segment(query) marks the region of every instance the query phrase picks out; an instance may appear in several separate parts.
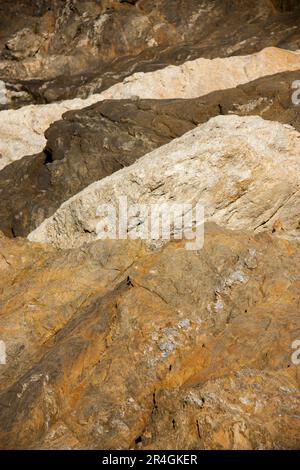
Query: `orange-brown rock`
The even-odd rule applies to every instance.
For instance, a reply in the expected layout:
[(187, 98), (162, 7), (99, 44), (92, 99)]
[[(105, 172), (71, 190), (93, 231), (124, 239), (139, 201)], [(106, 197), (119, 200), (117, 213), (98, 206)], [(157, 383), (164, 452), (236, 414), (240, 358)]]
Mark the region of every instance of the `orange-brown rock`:
[(299, 367), (291, 363), (292, 342), (300, 336), (299, 309), (299, 270), (300, 256), (299, 243), (279, 239), (270, 234), (251, 235), (247, 233), (227, 231), (209, 223), (205, 229), (205, 245), (202, 251), (186, 251), (184, 241), (171, 242), (159, 251), (149, 251), (138, 241), (99, 241), (75, 250), (58, 251), (26, 241), (1, 238), (0, 253), (1, 324), (0, 337), (7, 345), (7, 365), (0, 366), (0, 448), (48, 448), (117, 449), (139, 448), (202, 449), (233, 449), (298, 448), (300, 443), (299, 414), (300, 410)]

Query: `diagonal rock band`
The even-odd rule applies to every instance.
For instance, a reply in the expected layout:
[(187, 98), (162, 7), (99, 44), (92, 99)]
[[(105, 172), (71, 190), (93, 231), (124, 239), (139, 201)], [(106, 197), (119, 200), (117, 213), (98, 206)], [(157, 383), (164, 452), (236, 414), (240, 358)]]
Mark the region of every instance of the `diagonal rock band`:
[(286, 72), (270, 77), (266, 77), (239, 87), (225, 91), (213, 93), (207, 96), (190, 100), (125, 100), (103, 101), (83, 110), (67, 113), (62, 120), (52, 125), (47, 131), (47, 146), (42, 153), (16, 161), (0, 172), (0, 183), (2, 190), (0, 201), (0, 229), (8, 236), (25, 236), (33, 230), (46, 218), (51, 216), (63, 202), (80, 191), (93, 182), (99, 180), (132, 163), (149, 152), (205, 122), (211, 117), (221, 114), (259, 115), (268, 120), (276, 120), (284, 124), (290, 124), (300, 131), (299, 106), (294, 105), (291, 98), (294, 91), (291, 85), (299, 78), (300, 72)]
[(289, 239), (298, 239), (300, 183), (299, 134), (293, 127), (274, 122), (267, 121), (257, 116), (243, 117), (232, 114), (225, 116), (218, 116), (140, 158), (134, 163), (99, 181), (93, 183), (61, 205), (59, 209), (28, 236), (30, 241), (49, 243), (61, 248), (79, 247), (96, 239), (96, 214), (98, 205), (111, 204), (116, 207), (120, 196), (127, 196), (131, 204), (142, 204), (148, 207), (152, 204), (160, 205), (170, 201), (181, 201), (185, 203), (200, 204), (205, 207), (205, 220), (215, 222), (234, 230), (247, 229), (257, 232), (268, 231)]

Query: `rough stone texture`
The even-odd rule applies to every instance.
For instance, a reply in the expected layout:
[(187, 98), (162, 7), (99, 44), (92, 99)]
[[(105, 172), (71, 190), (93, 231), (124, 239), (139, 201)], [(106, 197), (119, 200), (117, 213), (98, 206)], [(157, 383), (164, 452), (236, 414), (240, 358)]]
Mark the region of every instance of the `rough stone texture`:
[[(9, 236), (26, 235), (69, 198), (54, 217), (55, 225), (48, 220), (37, 231), (38, 236), (68, 249), (0, 236), (0, 449), (298, 449), (300, 445), (300, 370), (293, 359), (295, 340), (299, 340), (300, 277), (299, 107), (291, 103), (292, 82), (300, 79), (300, 71), (283, 73), (193, 99), (153, 100), (138, 99), (132, 95), (148, 96), (148, 86), (156, 81), (152, 96), (195, 96), (213, 89), (231, 86), (262, 74), (262, 64), (253, 57), (244, 60), (245, 69), (235, 66), (239, 58), (221, 59), (226, 56), (252, 54), (268, 46), (299, 50), (300, 6), (296, 0), (157, 0), (91, 0), (23, 0), (16, 2), (0, 0), (0, 110), (32, 102), (45, 103), (106, 90), (135, 72), (149, 72), (200, 57), (195, 75), (190, 61), (175, 78), (173, 66), (154, 75), (135, 75), (113, 88), (113, 96), (132, 96), (131, 100), (99, 102), (86, 109), (70, 111), (48, 129), (46, 148), (39, 154), (19, 159), (0, 171), (0, 225)], [(127, 192), (130, 202), (157, 202), (203, 198), (209, 218), (231, 228), (248, 228), (242, 232), (206, 223), (204, 249), (188, 252), (185, 240), (151, 244), (136, 240), (95, 240), (95, 203), (112, 201)], [(13, 159), (24, 145), (42, 145), (43, 129), (62, 112), (84, 104), (79, 100), (43, 108), (26, 108), (12, 115), (11, 132), (15, 132)], [(264, 54), (263, 73), (271, 73), (275, 57), (277, 70), (290, 69), (289, 52), (278, 53), (267, 62), (273, 51), (268, 49)], [(142, 227), (140, 214), (133, 214), (131, 228)], [(227, 64), (227, 74), (217, 77), (220, 63)], [(27, 109), (53, 110), (39, 117)], [(281, 124), (237, 115), (258, 115)], [(31, 137), (25, 130), (35, 129)], [(191, 88), (183, 88), (188, 79)], [(97, 181), (78, 195), (79, 191)]]
[(299, 368), (291, 362), (292, 342), (300, 336), (299, 317), (299, 269), (300, 257), (299, 242), (283, 240), (266, 233), (257, 235), (228, 231), (209, 224), (205, 230), (205, 245), (202, 251), (186, 251), (183, 242), (171, 242), (158, 252), (150, 252), (137, 241), (97, 241), (80, 250), (58, 251), (21, 240), (1, 239), (0, 286), (2, 293), (1, 336), (7, 343), (8, 361), (6, 366), (1, 366), (0, 393), (0, 448), (51, 448), (114, 449), (142, 448), (197, 449), (264, 449), (299, 448), (300, 441), (299, 414)]
[(101, 102), (82, 110), (65, 114), (63, 120), (52, 125), (46, 132), (47, 142), (46, 149), (41, 154), (24, 158), (9, 165), (0, 172), (0, 228), (9, 236), (26, 235), (35, 228), (46, 218), (52, 215), (60, 204), (90, 184), (130, 164), (143, 155), (194, 128), (197, 124), (205, 122), (212, 116), (231, 113), (260, 115), (266, 119), (290, 124), (300, 131), (300, 106), (295, 106), (292, 102), (292, 83), (300, 78), (300, 71), (263, 78), (237, 88), (211, 94), (198, 99), (155, 101), (147, 100), (111, 101)]
[(214, 58), (253, 53), (269, 46), (277, 46), (289, 49), (299, 49), (299, 18), (300, 12), (298, 2), (287, 0), (252, 0), (245, 2), (238, 0), (171, 0), (124, 2), (117, 0), (94, 1), (68, 0), (56, 0), (50, 3), (44, 0), (23, 0), (16, 2), (0, 0), (0, 78), (5, 81), (8, 92), (8, 105), (19, 105), (28, 102), (48, 102), (80, 96), (85, 98), (88, 94), (101, 91), (135, 72), (155, 70), (170, 64), (178, 64), (200, 57)]
[(77, 98), (47, 105), (33, 105), (25, 106), (17, 110), (5, 110), (0, 113), (0, 170), (13, 161), (22, 157), (42, 151), (46, 141), (44, 133), (51, 123), (60, 119), (64, 112), (74, 109), (79, 109), (105, 99), (148, 98), (156, 99), (179, 98), (191, 98), (201, 96), (213, 91), (230, 88), (264, 76), (286, 71), (292, 71), (300, 69), (300, 52), (291, 52), (275, 48), (267, 48), (260, 52), (249, 56), (233, 57), (222, 59), (199, 59), (185, 63), (179, 66), (171, 66), (154, 72), (134, 74), (122, 83), (113, 86), (100, 94), (95, 94), (84, 100)]
[[(259, 117), (241, 117), (233, 115), (217, 117), (139, 159), (136, 163), (92, 184), (64, 203), (56, 212), (29, 235), (29, 240), (50, 243), (59, 247), (76, 247), (96, 239), (97, 235), (97, 224), (104, 218), (97, 215), (97, 207), (103, 204), (112, 204), (117, 210), (120, 196), (128, 196), (128, 206), (138, 203), (147, 205), (169, 203), (188, 203), (194, 206), (198, 203), (205, 206), (205, 218), (232, 229), (261, 230), (275, 230), (280, 223), (282, 236), (300, 236), (300, 134), (290, 126), (264, 120)], [(138, 227), (141, 231), (147, 219), (137, 210), (128, 219), (128, 223), (132, 230)]]
[(0, 170), (13, 161), (18, 159), (24, 156), (36, 153), (42, 150), (46, 141), (44, 135), (46, 129), (55, 121), (61, 118), (64, 112), (74, 109), (82, 108), (101, 100), (101, 96), (97, 95), (91, 97), (84, 100), (78, 98), (57, 103), (53, 103), (46, 105), (30, 105), (22, 107), (16, 110), (6, 110), (0, 111), (0, 123), (1, 127), (0, 134)]
[[(92, 246), (87, 250), (80, 250), (68, 252), (58, 251), (38, 245), (26, 243), (22, 239), (8, 240), (2, 236), (0, 240), (1, 298), (0, 337), (7, 343), (8, 367), (0, 367), (1, 387), (6, 386), (27, 367), (38, 358), (40, 348), (54, 335), (77, 313), (84, 309), (94, 295), (104, 293), (114, 287), (120, 278), (120, 274), (128, 268), (137, 254), (142, 255), (143, 251), (140, 244), (109, 242)], [(68, 289), (66, 284), (62, 279), (67, 279)]]
[(153, 72), (135, 74), (125, 79), (123, 83), (116, 84), (101, 94), (104, 99), (120, 99), (136, 97), (154, 99), (183, 98), (193, 98), (204, 95), (217, 90), (232, 88), (264, 76), (289, 71), (298, 70), (300, 61), (300, 51), (292, 52), (277, 48), (267, 48), (257, 53), (246, 56), (240, 56), (224, 58), (206, 59), (200, 58), (193, 61), (188, 61), (179, 66), (169, 66), (161, 70)]

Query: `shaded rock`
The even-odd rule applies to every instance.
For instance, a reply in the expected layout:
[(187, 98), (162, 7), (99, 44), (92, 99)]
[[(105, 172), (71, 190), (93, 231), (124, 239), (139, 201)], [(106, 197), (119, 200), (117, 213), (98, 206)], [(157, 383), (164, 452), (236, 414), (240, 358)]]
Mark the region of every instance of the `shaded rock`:
[[(49, 243), (42, 245), (21, 238), (9, 239), (0, 234), (0, 449), (298, 449), (300, 444), (300, 376), (294, 349), (300, 337), (299, 306), (300, 216), (299, 107), (292, 97), (300, 71), (282, 73), (232, 88), (228, 88), (275, 70), (297, 69), (297, 53), (269, 49), (246, 58), (226, 57), (256, 52), (267, 45), (299, 50), (299, 3), (294, 0), (207, 1), (201, 0), (120, 0), (88, 1), (0, 0), (0, 108), (9, 108), (32, 102), (44, 103), (72, 97), (77, 100), (2, 113), (0, 166), (23, 154), (23, 147), (42, 149), (45, 129), (64, 112), (73, 108), (47, 130), (44, 151), (15, 161), (0, 171), (0, 225), (9, 236), (25, 235), (41, 224), (29, 237)], [(160, 204), (167, 202), (205, 202), (207, 218), (224, 226), (206, 223), (203, 249), (188, 251), (187, 240), (112, 240), (95, 240), (101, 218), (96, 208), (102, 203), (118, 204), (118, 197), (126, 193), (131, 203)], [(129, 237), (147, 224), (140, 208), (134, 209), (129, 220)], [(144, 100), (141, 96), (190, 97), (228, 87), (194, 99)], [(109, 96), (132, 99), (102, 101), (84, 109), (77, 109)], [(84, 101), (78, 98), (105, 91)], [(13, 149), (8, 156), (4, 147)]]
[[(194, 207), (199, 204), (205, 207), (205, 218), (232, 229), (261, 230), (273, 230), (275, 222), (280, 221), (283, 227), (282, 235), (299, 237), (300, 205), (300, 135), (293, 127), (275, 122), (266, 121), (259, 117), (240, 117), (233, 115), (215, 117), (204, 124), (139, 159), (136, 163), (106, 178), (92, 184), (62, 204), (52, 217), (48, 218), (28, 236), (29, 240), (49, 243), (59, 247), (76, 247), (96, 239), (98, 232), (98, 224), (107, 218), (108, 214), (98, 215), (98, 207), (105, 204), (110, 204), (118, 211), (120, 197), (127, 196), (128, 205), (143, 204), (148, 208), (155, 204), (171, 203), (190, 204)], [(148, 215), (143, 216), (137, 207), (128, 217), (128, 232), (143, 231), (148, 224)], [(191, 209), (185, 208), (185, 212)]]
[(48, 105), (31, 105), (22, 107), (16, 110), (5, 110), (0, 112), (1, 131), (0, 154), (1, 154), (0, 163), (0, 170), (13, 161), (18, 159), (27, 154), (32, 154), (42, 150), (46, 142), (44, 133), (51, 123), (61, 118), (63, 113), (69, 110), (82, 108), (100, 100), (101, 96), (95, 95), (85, 100), (77, 98), (59, 103), (52, 103)]
[(210, 92), (234, 87), (263, 76), (285, 71), (291, 71), (300, 69), (300, 51), (291, 52), (274, 48), (268, 48), (254, 55), (221, 59), (198, 59), (194, 61), (187, 62), (180, 66), (170, 66), (164, 69), (153, 72), (135, 74), (100, 94), (95, 94), (84, 100), (79, 98), (46, 105), (33, 105), (25, 106), (17, 110), (5, 110), (0, 113), (0, 152), (2, 156), (0, 160), (0, 170), (9, 163), (24, 156), (42, 151), (46, 141), (44, 133), (51, 123), (60, 119), (64, 112), (74, 109), (79, 109), (105, 99), (148, 98), (158, 99), (173, 98), (191, 98), (201, 96)]
[(45, 151), (38, 155), (24, 158), (9, 165), (0, 172), (0, 227), (8, 236), (19, 235), (26, 235), (40, 224), (46, 218), (53, 214), (60, 204), (90, 184), (132, 163), (141, 156), (183, 134), (200, 123), (206, 122), (210, 117), (222, 114), (260, 115), (266, 119), (290, 124), (300, 131), (299, 106), (292, 104), (292, 83), (300, 78), (300, 71), (263, 78), (236, 88), (220, 92), (216, 92), (198, 99), (157, 101), (145, 100), (104, 101), (82, 110), (65, 114), (63, 120), (52, 125), (46, 132), (47, 142)]
[[(59, 251), (22, 241), (1, 240), (0, 286), (4, 291), (1, 328), (1, 337), (7, 341), (8, 361), (0, 378), (0, 448), (67, 448), (98, 449), (159, 448), (182, 449), (243, 449), (298, 448), (300, 443), (299, 414), (299, 368), (291, 363), (291, 343), (300, 336), (299, 319), (299, 243), (279, 239), (266, 234), (253, 235), (223, 230), (209, 223), (205, 229), (206, 236), (203, 251), (186, 251), (183, 242), (171, 242), (158, 252), (149, 252), (138, 240), (125, 242), (99, 241), (80, 250)], [(256, 267), (247, 268), (250, 253), (256, 252)], [(238, 271), (244, 273), (244, 282), (233, 275)], [(12, 295), (17, 299), (12, 309)]]
[(6, 50), (13, 60), (21, 59), (33, 56), (37, 53), (42, 45), (43, 41), (46, 38), (42, 35), (35, 34), (30, 28), (25, 28), (19, 31), (18, 31), (7, 41), (6, 46)]
[(118, 0), (93, 1), (85, 2), (74, 0), (66, 2), (59, 0), (51, 4), (42, 0), (22, 0), (16, 4), (6, 0), (0, 0), (0, 11), (4, 11), (0, 25), (0, 78), (12, 86), (21, 87), (22, 94), (10, 94), (7, 105), (19, 105), (30, 101), (43, 103), (80, 96), (85, 97), (89, 94), (101, 91), (135, 72), (156, 70), (171, 64), (178, 64), (200, 57), (212, 58), (253, 53), (269, 46), (277, 46), (289, 49), (299, 49), (299, 6), (290, 1), (251, 0), (247, 5), (239, 0), (232, 1), (216, 0), (165, 0), (154, 3), (149, 0), (140, 0), (136, 2), (122, 2)]
[(281, 11), (292, 11), (298, 8), (299, 6), (297, 0), (271, 0), (273, 4), (275, 7), (276, 8)]

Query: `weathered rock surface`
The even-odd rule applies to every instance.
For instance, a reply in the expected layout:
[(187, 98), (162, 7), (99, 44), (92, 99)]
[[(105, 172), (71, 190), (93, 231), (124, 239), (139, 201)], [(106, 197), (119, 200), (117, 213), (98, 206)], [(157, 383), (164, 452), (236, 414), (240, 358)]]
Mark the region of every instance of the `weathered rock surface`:
[(188, 61), (179, 66), (169, 66), (161, 70), (153, 72), (135, 74), (125, 79), (123, 83), (116, 84), (101, 94), (104, 99), (122, 99), (135, 97), (153, 99), (184, 98), (195, 98), (217, 90), (227, 89), (265, 76), (288, 71), (298, 70), (300, 61), (300, 51), (292, 52), (277, 48), (267, 48), (257, 53), (247, 56), (239, 56), (224, 58), (208, 59), (200, 58), (193, 61)]
[(61, 118), (63, 113), (70, 110), (83, 108), (101, 100), (101, 95), (95, 95), (84, 100), (77, 98), (73, 100), (68, 100), (58, 103), (53, 103), (46, 105), (30, 105), (22, 107), (16, 110), (8, 110), (0, 111), (0, 123), (1, 127), (0, 134), (0, 170), (13, 161), (18, 159), (24, 156), (36, 153), (42, 150), (46, 142), (44, 134), (47, 128), (55, 121)]
[(47, 141), (46, 150), (40, 154), (24, 158), (9, 165), (0, 172), (0, 228), (9, 236), (18, 235), (25, 236), (40, 224), (46, 218), (52, 215), (63, 202), (90, 184), (132, 163), (141, 156), (183, 134), (200, 123), (206, 122), (210, 117), (222, 114), (260, 115), (266, 119), (290, 124), (300, 131), (300, 107), (292, 104), (293, 82), (300, 79), (300, 71), (281, 74), (260, 79), (236, 88), (220, 92), (216, 92), (198, 99), (157, 101), (143, 100), (109, 101), (97, 103), (89, 108), (65, 114), (63, 120), (52, 125), (46, 132)]
[[(0, 234), (0, 449), (298, 449), (300, 445), (300, 376), (295, 341), (300, 339), (300, 239), (300, 104), (300, 86), (292, 103), (293, 82), (300, 79), (299, 53), (270, 48), (253, 55), (268, 45), (296, 51), (300, 49), (300, 4), (294, 0), (211, 0), (118, 0), (90, 1), (0, 0), (0, 109), (17, 108), (24, 103), (53, 103), (0, 113), (0, 226), (9, 236), (24, 235), (39, 226), (28, 238), (48, 242), (41, 244), (20, 238), (10, 239)], [(130, 235), (147, 225), (140, 205), (132, 211), (132, 203), (156, 204), (180, 202), (205, 203), (206, 218), (224, 226), (206, 222), (203, 249), (188, 251), (186, 241), (96, 240), (98, 221), (102, 220), (106, 237), (108, 220), (101, 219), (96, 207), (105, 202), (117, 206), (120, 195), (128, 195)], [(43, 149), (41, 153), (22, 158), (28, 149)], [(181, 97), (186, 99), (150, 100), (141, 97)], [(254, 80), (275, 71), (296, 70)], [(44, 130), (67, 110), (61, 121), (54, 122), (43, 137)]]
[(253, 53), (269, 46), (277, 46), (289, 49), (299, 49), (299, 18), (300, 12), (298, 2), (270, 0), (251, 0), (246, 3), (239, 0), (161, 0), (154, 3), (149, 0), (139, 0), (135, 2), (125, 2), (113, 0), (83, 2), (79, 0), (47, 2), (43, 0), (23, 0), (16, 3), (6, 0), (0, 0), (0, 46), (0, 78), (5, 81), (7, 90), (7, 105), (19, 105), (28, 102), (48, 102), (80, 96), (85, 97), (89, 94), (101, 91), (135, 72), (155, 70), (170, 64), (178, 64), (200, 57), (214, 58)]
[(0, 113), (0, 170), (13, 161), (22, 157), (42, 151), (46, 141), (44, 133), (51, 123), (61, 118), (63, 113), (69, 110), (79, 109), (105, 99), (148, 98), (156, 99), (179, 98), (191, 98), (201, 96), (213, 91), (230, 88), (264, 76), (286, 71), (292, 71), (300, 69), (300, 51), (292, 52), (275, 48), (268, 48), (258, 53), (249, 56), (233, 57), (222, 59), (199, 59), (185, 63), (179, 66), (170, 66), (164, 69), (153, 72), (135, 74), (127, 79), (123, 83), (117, 84), (100, 94), (95, 94), (84, 100), (77, 98), (47, 105), (33, 105), (25, 106), (17, 110), (5, 110)]
[(299, 314), (299, 269), (300, 257), (299, 242), (282, 240), (265, 233), (254, 236), (248, 233), (227, 231), (210, 224), (206, 226), (204, 250), (187, 252), (182, 242), (171, 242), (158, 252), (150, 252), (138, 241), (99, 241), (79, 250), (58, 251), (21, 240), (0, 239), (1, 337), (7, 344), (7, 365), (0, 366), (0, 448), (73, 448), (96, 449), (159, 448), (182, 449), (233, 449), (298, 448), (300, 443), (299, 412), (299, 368), (291, 362), (292, 342), (300, 336)]
[[(241, 117), (234, 115), (217, 117), (139, 159), (136, 163), (92, 184), (64, 203), (56, 212), (29, 235), (29, 240), (50, 243), (59, 247), (76, 247), (96, 239), (97, 235), (97, 224), (104, 218), (97, 215), (97, 209), (100, 205), (109, 204), (118, 209), (120, 197), (124, 196), (128, 197), (128, 205), (144, 204), (148, 207), (154, 204), (175, 203), (202, 204), (205, 208), (205, 218), (232, 229), (273, 230), (280, 222), (283, 235), (299, 237), (300, 224), (300, 134), (290, 126), (264, 120), (259, 117)], [(142, 231), (148, 219), (137, 210), (128, 217), (128, 225), (134, 231), (138, 226)]]

